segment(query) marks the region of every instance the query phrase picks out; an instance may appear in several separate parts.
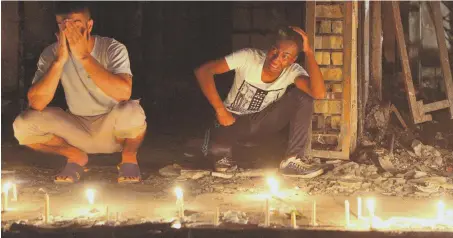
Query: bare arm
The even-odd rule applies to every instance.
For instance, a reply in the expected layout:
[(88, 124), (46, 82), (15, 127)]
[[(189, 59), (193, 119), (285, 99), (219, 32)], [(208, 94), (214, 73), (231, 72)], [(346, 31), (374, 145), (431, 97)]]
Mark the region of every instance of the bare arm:
[(295, 83), (296, 87), (310, 95), (316, 99), (321, 99), (325, 98), (326, 91), (323, 77), (318, 65), (315, 59), (313, 51), (309, 51), (305, 52), (306, 57), (307, 61), (307, 69), (309, 73), (309, 78), (305, 76), (300, 76), (296, 78)]
[(308, 37), (304, 31), (301, 28), (292, 26), (291, 28), (296, 32), (302, 36), (303, 40), (303, 50), (305, 54), (307, 62), (307, 68), (309, 75), (309, 80), (306, 79), (306, 77), (300, 77), (296, 78), (295, 83), (297, 87), (301, 90), (306, 92), (316, 99), (321, 99), (325, 98), (326, 91), (323, 77), (315, 58), (313, 50), (311, 49)]
[(132, 88), (132, 79), (130, 75), (126, 74), (114, 74), (110, 72), (101, 65), (90, 55), (81, 60), (82, 65), (93, 81), (104, 93), (118, 101), (122, 101), (129, 100), (131, 96)]
[[(66, 38), (64, 33), (61, 30), (57, 36), (58, 42), (58, 47), (55, 59), (51, 63), (46, 72), (37, 82), (32, 85), (27, 94), (28, 99), (30, 107), (36, 110), (42, 111), (52, 100), (54, 96), (59, 83), (64, 66), (68, 58), (68, 50)], [(46, 67), (40, 63), (38, 65), (38, 70), (44, 71), (44, 69), (39, 69), (39, 67)], [(40, 59), (40, 61), (43, 60), (42, 64), (47, 64), (49, 63), (44, 61), (47, 59)]]
[(214, 80), (214, 75), (218, 74), (222, 74), (230, 71), (229, 67), (225, 59), (218, 59), (220, 60), (210, 61), (201, 66), (195, 70), (195, 75), (202, 91), (205, 96), (216, 111), (221, 111), (226, 110), (222, 100), (216, 88)]

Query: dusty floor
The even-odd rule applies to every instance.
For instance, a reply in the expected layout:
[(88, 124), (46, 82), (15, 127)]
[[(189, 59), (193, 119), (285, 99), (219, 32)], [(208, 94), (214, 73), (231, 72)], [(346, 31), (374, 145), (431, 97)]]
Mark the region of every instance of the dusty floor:
[[(2, 214), (2, 229), (16, 222), (44, 227), (57, 227), (130, 224), (149, 222), (171, 222), (176, 216), (174, 186), (181, 186), (185, 192), (186, 223), (193, 225), (213, 224), (216, 207), (220, 209), (220, 220), (222, 225), (262, 226), (264, 222), (264, 196), (269, 190), (264, 177), (247, 177), (219, 178), (205, 172), (196, 173), (188, 176), (179, 166), (191, 170), (212, 170), (212, 164), (204, 158), (188, 158), (183, 156), (183, 146), (187, 139), (178, 137), (173, 133), (150, 133), (139, 153), (143, 183), (134, 185), (118, 185), (116, 165), (120, 162), (120, 154), (90, 156), (89, 170), (81, 183), (73, 185), (55, 185), (51, 178), (65, 165), (62, 157), (40, 154), (19, 146), (13, 139), (2, 138), (2, 181), (16, 181), (18, 190), (18, 201), (9, 203), (11, 210)], [(290, 227), (289, 212), (296, 207), (299, 213), (296, 225), (309, 229), (312, 216), (312, 201), (317, 201), (317, 223), (324, 229), (344, 229), (344, 201), (349, 199), (351, 212), (351, 223), (357, 225), (348, 229), (367, 227), (364, 221), (357, 222), (357, 196), (376, 199), (376, 215), (383, 219), (395, 216), (426, 218), (435, 218), (439, 199), (445, 202), (446, 209), (453, 209), (453, 173), (450, 169), (453, 165), (452, 126), (442, 126), (442, 122), (423, 125), (418, 135), (408, 135), (395, 128), (393, 133), (397, 134), (393, 160), (396, 172), (392, 173), (386, 172), (372, 158), (388, 155), (386, 140), (361, 148), (351, 161), (336, 162), (324, 175), (312, 180), (279, 178), (285, 203), (275, 200), (271, 201), (272, 216), (270, 221), (274, 227)], [(276, 168), (284, 149), (283, 135), (279, 135), (273, 142), (264, 142), (260, 147), (250, 148), (241, 147), (234, 153), (241, 167), (249, 169)], [(44, 189), (50, 195), (53, 224), (43, 225), (44, 194), (40, 189)], [(95, 205), (89, 205), (84, 193), (86, 188), (94, 188), (97, 192)], [(164, 173), (161, 168), (174, 164), (179, 165)], [(109, 207), (110, 221), (106, 222), (105, 214), (106, 206)], [(451, 230), (453, 227), (435, 227), (441, 230)]]

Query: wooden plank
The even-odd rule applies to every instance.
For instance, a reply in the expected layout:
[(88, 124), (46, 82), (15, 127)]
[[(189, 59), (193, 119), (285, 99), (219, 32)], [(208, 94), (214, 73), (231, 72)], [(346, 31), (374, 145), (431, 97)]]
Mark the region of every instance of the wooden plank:
[(420, 112), (418, 106), (415, 94), (415, 91), (412, 78), (407, 51), (406, 41), (405, 43), (403, 28), (400, 13), (399, 2), (392, 1), (392, 12), (394, 24), (395, 31), (398, 45), (398, 49), (400, 54), (402, 68), (403, 70), (403, 76), (409, 107), (415, 124), (420, 123), (425, 121)]
[(440, 7), (440, 2), (429, 2), (431, 10), (431, 14), (435, 27), (437, 39), (439, 50), (440, 59), (442, 71), (445, 84), (446, 92), (449, 103), (450, 118), (453, 119), (453, 85), (451, 72), (449, 60), (448, 51), (446, 44), (446, 40), (444, 30), (442, 13)]
[(358, 1), (353, 1), (352, 32), (351, 53), (352, 57), (351, 72), (351, 80), (350, 84), (351, 90), (350, 98), (351, 96), (350, 105), (351, 109), (350, 128), (350, 141), (348, 153), (349, 155), (355, 151), (357, 144), (357, 120), (358, 116), (357, 99), (357, 63), (358, 65), (357, 56), (357, 40), (358, 18)]
[(325, 158), (334, 159), (349, 160), (349, 154), (344, 153), (344, 151), (334, 151), (316, 150), (312, 150), (312, 156), (314, 157)]
[(348, 1), (343, 3), (344, 20), (343, 24), (344, 34), (343, 39), (344, 37), (343, 59), (344, 63), (343, 72), (343, 101), (342, 124), (341, 131), (339, 139), (339, 146), (341, 149), (341, 153), (343, 153), (343, 159), (346, 154), (348, 159), (351, 145), (351, 138), (352, 134), (351, 127), (352, 116), (351, 109), (351, 103), (352, 99), (351, 94), (352, 69), (351, 65), (353, 64), (352, 53), (353, 40), (355, 40), (353, 37), (353, 32), (355, 25), (353, 26), (354, 19), (353, 12), (353, 2)]
[(423, 106), (423, 112), (426, 113), (439, 110), (442, 109), (449, 108), (451, 103), (447, 100), (441, 100), (443, 101), (438, 101), (433, 103), (425, 104)]
[[(315, 37), (316, 23), (316, 19), (315, 10), (316, 4), (315, 0), (310, 2), (306, 2), (305, 17), (306, 15), (305, 24), (305, 29), (308, 36), (308, 39), (310, 43), (310, 47), (314, 50), (315, 50)], [(307, 141), (307, 145), (305, 149), (305, 154), (310, 156), (314, 156), (312, 152), (312, 123), (310, 123), (309, 126), (309, 133)], [(307, 60), (305, 57), (305, 62), (307, 62)], [(307, 65), (304, 66), (307, 68)]]
[(359, 59), (358, 66), (358, 98), (359, 98), (357, 106), (358, 106), (358, 121), (357, 128), (358, 140), (361, 140), (365, 130), (364, 126), (365, 122), (365, 108), (368, 96), (369, 74), (369, 49), (370, 27), (370, 2), (368, 1), (359, 2), (359, 22), (362, 23), (358, 29), (358, 45), (363, 47), (358, 47), (358, 61)]
[(395, 40), (396, 38), (392, 14), (392, 6), (390, 1), (383, 1), (381, 7), (383, 38), (383, 54), (387, 62), (391, 63), (395, 63), (396, 61), (396, 57), (395, 50), (396, 52)]
[(381, 7), (381, 1), (372, 1), (371, 4), (371, 20), (372, 24), (371, 33), (371, 68), (370, 72), (371, 74), (371, 78), (374, 87), (373, 90), (378, 92), (377, 93), (379, 100), (382, 100), (382, 43), (381, 39), (382, 35)]
[(409, 128), (408, 127), (401, 115), (397, 108), (392, 104), (390, 107), (390, 110), (395, 113), (395, 114), (397, 118), (400, 122), (405, 130)]

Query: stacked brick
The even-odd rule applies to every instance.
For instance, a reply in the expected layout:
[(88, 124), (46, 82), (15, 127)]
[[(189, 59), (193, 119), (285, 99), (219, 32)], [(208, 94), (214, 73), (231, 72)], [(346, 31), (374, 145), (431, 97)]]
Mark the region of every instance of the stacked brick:
[(315, 8), (316, 26), (314, 47), (316, 60), (319, 65), (326, 84), (327, 94), (325, 99), (315, 101), (314, 107), (312, 148), (314, 149), (331, 150), (338, 148), (338, 139), (341, 127), (341, 123), (343, 84), (342, 85), (343, 75), (343, 2), (317, 2)]

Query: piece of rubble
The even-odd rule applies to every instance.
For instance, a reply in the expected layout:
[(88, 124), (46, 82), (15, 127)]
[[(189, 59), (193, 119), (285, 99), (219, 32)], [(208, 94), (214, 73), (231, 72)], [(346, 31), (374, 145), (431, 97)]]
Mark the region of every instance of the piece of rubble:
[(233, 223), (246, 224), (248, 223), (248, 219), (245, 212), (237, 211), (233, 211), (229, 210), (223, 214), (222, 220), (225, 222)]
[(181, 174), (180, 178), (185, 178), (189, 179), (196, 180), (209, 175), (211, 174), (211, 171), (205, 170), (186, 170), (182, 169), (180, 172)]
[(222, 178), (229, 179), (233, 177), (234, 177), (235, 174), (231, 173), (214, 172), (213, 172), (210, 174), (214, 177), (218, 177)]
[(391, 159), (390, 155), (384, 155), (386, 156), (381, 156), (378, 158), (379, 162), (379, 163), (384, 170), (390, 173), (395, 174), (397, 173), (397, 170), (391, 161)]
[(160, 169), (159, 170), (159, 174), (165, 177), (173, 177), (180, 176), (181, 174), (182, 167), (181, 166), (177, 164), (172, 164), (174, 165), (169, 165), (164, 167)]
[(414, 185), (416, 188), (422, 192), (427, 193), (434, 193), (438, 192), (440, 187), (439, 185), (429, 184), (426, 186)]
[(416, 156), (421, 157), (421, 152), (423, 145), (419, 140), (414, 140), (411, 145), (412, 149), (413, 149)]
[(239, 177), (262, 177), (274, 174), (276, 174), (278, 170), (277, 168), (273, 169), (251, 169), (243, 171), (236, 173), (236, 176)]

